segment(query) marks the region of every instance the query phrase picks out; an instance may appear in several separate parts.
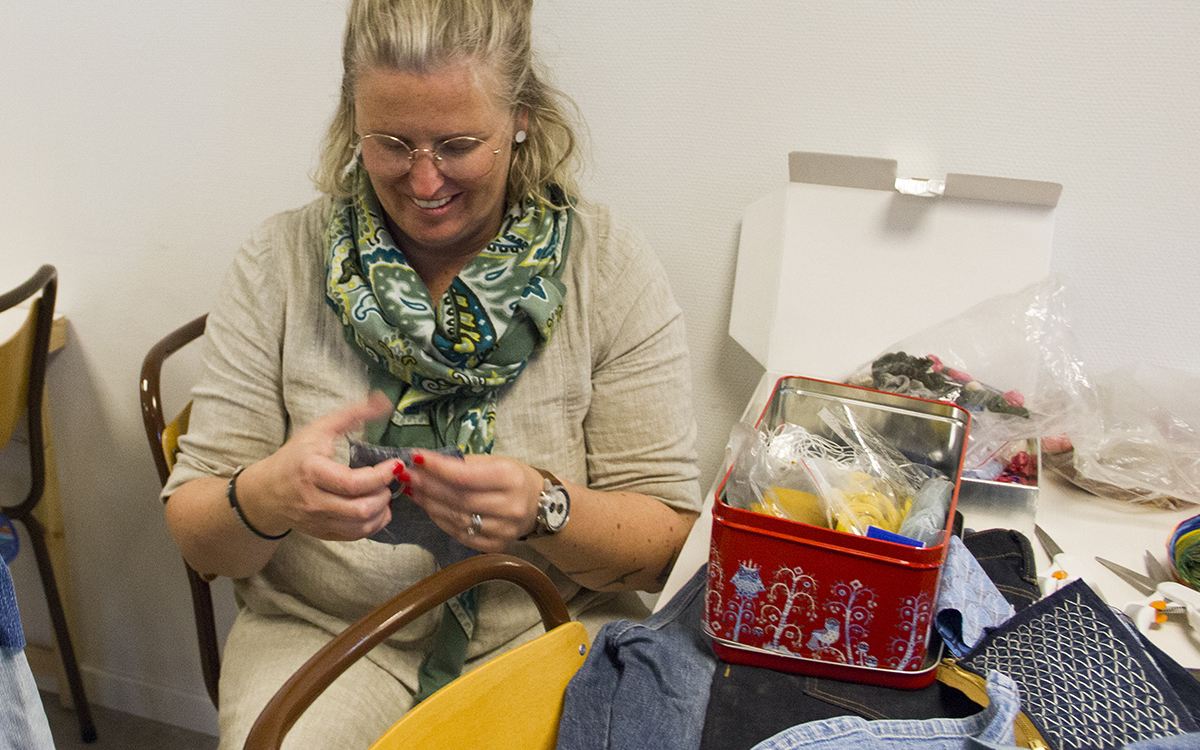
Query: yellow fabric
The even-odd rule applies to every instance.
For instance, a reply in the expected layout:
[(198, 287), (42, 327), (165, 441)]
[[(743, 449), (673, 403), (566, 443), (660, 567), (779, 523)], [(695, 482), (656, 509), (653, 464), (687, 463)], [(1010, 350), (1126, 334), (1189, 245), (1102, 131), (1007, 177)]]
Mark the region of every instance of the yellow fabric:
[(0, 450), (7, 445), (20, 418), (24, 414), (38, 301), (35, 301), (23, 325), (12, 337), (0, 344), (0, 382), (5, 385), (0, 393)]
[(168, 469), (173, 469), (176, 459), (179, 438), (188, 431), (192, 403), (190, 400), (173, 421), (165, 426), (161, 438), (164, 456)]
[(764, 494), (761, 502), (751, 503), (750, 510), (761, 513), (825, 528), (828, 524), (820, 500), (812, 494), (785, 487), (772, 487), (771, 492)]
[(373, 745), (371, 750), (395, 750), (401, 748), (468, 748), (507, 750), (553, 750), (556, 744), (566, 685), (585, 659), (588, 636), (582, 624), (573, 621), (564, 624), (540, 637), (506, 653), (455, 680), (412, 709)]

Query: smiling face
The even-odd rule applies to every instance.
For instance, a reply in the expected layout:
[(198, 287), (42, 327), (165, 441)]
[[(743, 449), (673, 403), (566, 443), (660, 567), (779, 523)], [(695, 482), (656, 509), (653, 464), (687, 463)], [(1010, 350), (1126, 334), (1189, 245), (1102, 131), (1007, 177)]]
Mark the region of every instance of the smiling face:
[(355, 83), (355, 116), (358, 134), (378, 133), (394, 136), (415, 149), (429, 149), (450, 137), (470, 136), (487, 141), (493, 149), (501, 149), (489, 173), (470, 179), (451, 179), (439, 172), (428, 152), (419, 153), (410, 171), (396, 178), (368, 173), (397, 243), (424, 279), (430, 265), (435, 276), (452, 269), (452, 276), (496, 236), (505, 210), (506, 182), (518, 120), (499, 100), (495, 75), (463, 63), (444, 67), (423, 75), (375, 67), (360, 72)]

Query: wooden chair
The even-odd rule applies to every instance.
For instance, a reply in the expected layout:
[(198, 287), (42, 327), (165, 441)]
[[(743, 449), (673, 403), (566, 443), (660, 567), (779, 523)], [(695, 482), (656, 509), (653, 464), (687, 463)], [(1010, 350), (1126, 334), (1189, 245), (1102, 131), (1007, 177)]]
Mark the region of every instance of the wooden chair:
[[(140, 394), (142, 416), (149, 444), (161, 481), (164, 487), (174, 465), (179, 437), (187, 431), (191, 405), (190, 400), (169, 424), (164, 419), (161, 396), (161, 374), (165, 359), (204, 334), (207, 314), (195, 319), (169, 334), (151, 348), (144, 360), (141, 373)], [(208, 694), (214, 706), (218, 706), (218, 688), (220, 664), (220, 650), (216, 628), (211, 588), (208, 581), (184, 562), (190, 587), (203, 677)]]
[(57, 271), (52, 265), (43, 265), (31, 278), (13, 290), (0, 295), (0, 313), (29, 300), (33, 300), (25, 322), (14, 336), (0, 343), (0, 450), (7, 445), (22, 413), (26, 421), (31, 472), (31, 486), (26, 499), (17, 505), (0, 507), (0, 511), (26, 527), (35, 556), (59, 651), (83, 741), (92, 743), (96, 738), (96, 732), (68, 628), (66, 615), (60, 595), (44, 524), (36, 517), (35, 511), (45, 492), (49, 472), (56, 472), (51, 445), (46, 438), (48, 409), (44, 400), (45, 379), (57, 289)]
[(408, 712), (372, 746), (372, 750), (394, 750), (398, 748), (463, 748), (552, 750), (556, 744), (566, 685), (585, 660), (588, 640), (584, 626), (569, 619), (567, 609), (550, 579), (534, 566), (518, 558), (504, 555), (479, 555), (446, 568), (420, 581), (345, 630), (320, 650), (285, 683), (262, 711), (245, 744), (246, 750), (278, 750), (286, 734), (307, 707), (350, 665), (399, 629), (454, 596), (483, 581), (499, 579), (514, 582), (530, 594), (537, 605), (547, 633), (472, 670), (435, 693)]

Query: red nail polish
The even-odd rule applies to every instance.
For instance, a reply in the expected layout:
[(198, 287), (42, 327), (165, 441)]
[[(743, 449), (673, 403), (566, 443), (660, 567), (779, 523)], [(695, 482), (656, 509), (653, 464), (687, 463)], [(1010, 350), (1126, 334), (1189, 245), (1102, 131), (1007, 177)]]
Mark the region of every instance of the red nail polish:
[(401, 474), (406, 473), (405, 467), (403, 463), (397, 460), (391, 472), (397, 477), (401, 477)]
[(413, 493), (410, 487), (404, 487), (401, 493), (409, 497), (413, 497)]
[(414, 453), (412, 457), (413, 464), (422, 465), (425, 461), (423, 455), (418, 453)]

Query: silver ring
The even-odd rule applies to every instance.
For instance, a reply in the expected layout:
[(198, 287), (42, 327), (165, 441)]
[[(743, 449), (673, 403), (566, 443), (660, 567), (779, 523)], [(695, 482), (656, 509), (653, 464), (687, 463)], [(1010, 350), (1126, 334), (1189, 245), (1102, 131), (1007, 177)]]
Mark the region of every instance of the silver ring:
[(477, 513), (473, 513), (470, 517), (470, 524), (465, 532), (470, 536), (475, 536), (481, 533), (483, 520), (481, 515)]

